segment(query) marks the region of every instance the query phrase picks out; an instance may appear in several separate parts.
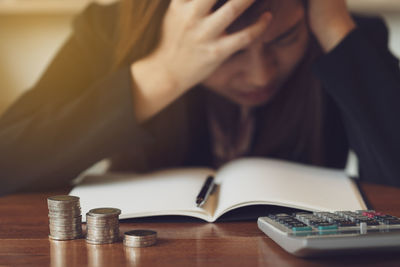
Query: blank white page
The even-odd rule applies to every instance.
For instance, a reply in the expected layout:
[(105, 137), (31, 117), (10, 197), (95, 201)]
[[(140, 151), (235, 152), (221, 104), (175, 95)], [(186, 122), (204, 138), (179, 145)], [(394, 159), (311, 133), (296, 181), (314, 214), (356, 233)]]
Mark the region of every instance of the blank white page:
[(216, 182), (221, 184), (219, 200), (215, 215), (218, 216), (233, 208), (255, 204), (265, 204), (280, 205), (309, 210), (325, 210), (329, 211), (342, 210), (354, 210), (365, 209), (366, 206), (356, 186), (352, 180), (346, 176), (344, 171), (321, 168), (276, 160), (270, 160), (258, 158), (248, 158), (234, 161), (222, 167), (218, 172)]
[[(124, 174), (107, 174), (100, 176), (90, 176), (85, 178), (82, 183), (73, 189), (69, 194), (80, 197), (83, 218), (85, 221), (85, 215), (90, 209), (102, 207), (112, 207), (121, 209), (122, 213), (120, 216), (121, 219), (125, 218), (140, 217), (158, 215), (185, 215), (198, 217), (204, 219), (208, 218), (204, 209), (211, 208), (206, 205), (202, 208), (197, 208), (195, 203), (196, 197), (205, 180), (208, 175), (213, 174), (213, 170), (188, 168), (186, 169), (177, 169), (154, 172), (149, 174), (142, 175)], [(213, 204), (212, 200), (209, 205)]]

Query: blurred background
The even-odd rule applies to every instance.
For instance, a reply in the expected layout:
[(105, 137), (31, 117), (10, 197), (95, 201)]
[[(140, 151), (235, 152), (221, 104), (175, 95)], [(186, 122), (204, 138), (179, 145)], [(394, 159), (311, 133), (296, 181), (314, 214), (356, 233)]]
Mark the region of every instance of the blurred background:
[[(23, 92), (31, 87), (40, 76), (49, 62), (70, 33), (72, 19), (91, 2), (97, 2), (105, 4), (111, 3), (116, 0), (0, 0), (0, 114)], [(384, 17), (390, 29), (390, 48), (400, 58), (400, 0), (348, 0), (349, 7), (354, 12), (380, 15)]]
[[(71, 23), (74, 17), (92, 2), (108, 4), (118, 0), (0, 0), (0, 114), (25, 91), (33, 86), (55, 54), (71, 32)], [(390, 31), (390, 49), (400, 59), (400, 0), (347, 0), (352, 12), (357, 13), (382, 16), (386, 21)], [(346, 170), (351, 175), (357, 175), (357, 160), (354, 153), (350, 153)], [(107, 168), (107, 162), (103, 161), (91, 168), (88, 172), (100, 173)]]

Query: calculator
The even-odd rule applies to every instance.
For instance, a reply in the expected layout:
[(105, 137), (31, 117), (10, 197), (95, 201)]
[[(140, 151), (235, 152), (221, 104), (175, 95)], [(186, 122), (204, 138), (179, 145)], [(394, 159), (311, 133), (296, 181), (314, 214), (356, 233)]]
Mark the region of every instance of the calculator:
[(257, 222), (260, 229), (286, 251), (296, 256), (303, 257), (308, 257), (366, 252), (387, 251), (400, 250), (400, 218), (371, 210), (361, 210), (357, 211), (315, 212), (275, 213), (264, 217), (259, 217)]

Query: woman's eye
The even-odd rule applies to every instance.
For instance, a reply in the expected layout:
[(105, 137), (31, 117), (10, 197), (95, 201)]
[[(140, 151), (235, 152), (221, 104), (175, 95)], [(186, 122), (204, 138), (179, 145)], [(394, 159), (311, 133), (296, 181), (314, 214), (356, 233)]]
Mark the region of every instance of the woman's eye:
[(232, 55), (231, 57), (235, 57), (245, 53), (245, 51), (243, 50), (239, 50), (233, 54)]
[(296, 43), (298, 39), (299, 35), (300, 34), (294, 34), (292, 35), (291, 35), (283, 39), (279, 40), (277, 40), (274, 44), (274, 45), (281, 46), (288, 46)]

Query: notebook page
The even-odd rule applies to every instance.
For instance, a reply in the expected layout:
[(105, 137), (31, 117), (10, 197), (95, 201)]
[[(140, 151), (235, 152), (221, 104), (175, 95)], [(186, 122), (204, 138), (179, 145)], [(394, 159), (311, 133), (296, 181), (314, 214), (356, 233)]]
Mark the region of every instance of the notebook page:
[(195, 199), (207, 176), (213, 174), (213, 171), (209, 169), (188, 168), (186, 169), (178, 169), (159, 171), (143, 175), (127, 174), (107, 174), (99, 176), (89, 176), (84, 178), (83, 183), (73, 189), (69, 194), (80, 197), (83, 216), (91, 209), (101, 207), (113, 207), (121, 209), (122, 213), (120, 219), (139, 217), (161, 215), (184, 215), (197, 217), (206, 220), (210, 218), (207, 214), (207, 209), (216, 208), (211, 206), (213, 202), (208, 203), (201, 208), (196, 207)]
[(276, 160), (272, 160), (257, 158), (248, 158), (234, 161), (224, 166), (218, 171), (216, 182), (223, 184), (220, 189), (219, 201), (214, 217), (218, 217), (229, 210), (240, 207), (250, 205), (264, 204), (279, 205), (296, 208), (310, 210), (325, 210), (329, 211), (342, 210), (353, 210), (366, 209), (366, 206), (354, 182), (342, 171), (321, 168), (292, 163)]

